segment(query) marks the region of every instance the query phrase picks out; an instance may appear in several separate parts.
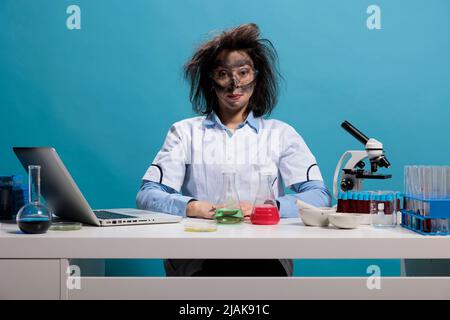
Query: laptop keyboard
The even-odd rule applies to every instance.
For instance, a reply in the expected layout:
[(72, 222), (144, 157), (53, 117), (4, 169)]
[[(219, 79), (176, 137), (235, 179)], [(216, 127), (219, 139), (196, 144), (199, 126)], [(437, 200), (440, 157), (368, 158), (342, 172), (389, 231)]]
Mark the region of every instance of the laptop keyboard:
[(98, 211), (94, 211), (95, 215), (100, 219), (106, 220), (111, 219), (117, 219), (132, 218), (136, 218), (136, 216), (132, 216), (128, 215), (115, 213), (107, 211), (103, 211), (99, 210)]

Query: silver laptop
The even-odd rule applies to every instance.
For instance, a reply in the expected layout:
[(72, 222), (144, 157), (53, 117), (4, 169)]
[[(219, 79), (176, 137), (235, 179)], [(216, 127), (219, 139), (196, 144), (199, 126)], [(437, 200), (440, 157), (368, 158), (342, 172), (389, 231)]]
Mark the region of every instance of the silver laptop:
[(111, 226), (141, 224), (172, 223), (179, 222), (182, 218), (178, 216), (144, 210), (127, 208), (121, 209), (112, 209), (92, 210), (90, 206), (79, 189), (54, 148), (48, 147), (14, 147), (13, 150), (25, 169), (28, 170), (28, 165), (37, 165), (41, 166), (41, 190), (42, 194), (53, 210), (55, 215), (63, 219), (81, 222), (97, 226)]

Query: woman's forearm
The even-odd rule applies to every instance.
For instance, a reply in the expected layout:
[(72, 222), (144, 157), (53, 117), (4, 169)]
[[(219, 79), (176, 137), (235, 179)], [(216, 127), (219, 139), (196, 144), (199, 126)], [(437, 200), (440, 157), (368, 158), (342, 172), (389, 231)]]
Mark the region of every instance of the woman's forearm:
[(161, 184), (149, 181), (144, 181), (144, 182), (136, 197), (136, 202), (137, 208), (147, 210), (167, 213), (176, 215), (186, 217), (186, 208), (189, 201), (193, 199), (192, 197), (184, 196), (178, 193), (171, 188)]
[(329, 207), (331, 204), (331, 196), (328, 190), (325, 185), (322, 181), (308, 181), (303, 183), (294, 185), (290, 188), (297, 193), (293, 194), (290, 194), (277, 198), (280, 204), (280, 216), (284, 218), (289, 218), (298, 217), (298, 208), (296, 204), (297, 199), (301, 200), (317, 207)]

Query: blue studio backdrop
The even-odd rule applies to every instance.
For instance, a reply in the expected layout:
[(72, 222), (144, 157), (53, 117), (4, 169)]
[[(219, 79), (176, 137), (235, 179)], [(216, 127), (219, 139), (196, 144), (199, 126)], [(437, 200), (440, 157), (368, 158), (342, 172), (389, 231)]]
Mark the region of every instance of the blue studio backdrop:
[[(333, 173), (339, 157), (346, 150), (361, 149), (362, 145), (340, 128), (342, 120), (348, 120), (369, 136), (382, 141), (392, 166), (389, 171), (394, 178), (367, 188), (403, 190), (403, 166), (407, 164), (448, 164), (450, 139), (447, 128), (450, 117), (450, 18), (450, 2), (446, 0), (369, 0), (276, 0), (219, 1), (203, 0), (34, 0), (1, 0), (0, 6), (0, 175), (25, 173), (12, 153), (11, 146), (55, 146), (92, 207), (133, 207), (142, 176), (160, 147), (171, 124), (183, 118), (194, 116), (188, 98), (188, 88), (182, 77), (182, 66), (199, 44), (211, 36), (211, 32), (250, 22), (258, 23), (264, 37), (270, 39), (278, 50), (284, 82), (279, 103), (272, 117), (288, 122), (302, 135), (317, 158), (327, 185), (331, 190)], [(296, 275), (365, 275), (367, 266), (374, 263), (381, 266), (382, 275), (399, 275), (399, 260), (370, 261), (366, 260), (298, 260), (296, 264)], [(162, 260), (121, 261), (107, 261), (108, 275), (163, 275)]]

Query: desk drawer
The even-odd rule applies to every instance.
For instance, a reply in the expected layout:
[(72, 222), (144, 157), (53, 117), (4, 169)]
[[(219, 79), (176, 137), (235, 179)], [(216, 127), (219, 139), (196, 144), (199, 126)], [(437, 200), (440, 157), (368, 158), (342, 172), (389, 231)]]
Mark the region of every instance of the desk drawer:
[(47, 260), (21, 259), (0, 259), (0, 300), (9, 299), (60, 299), (60, 260), (55, 259)]

